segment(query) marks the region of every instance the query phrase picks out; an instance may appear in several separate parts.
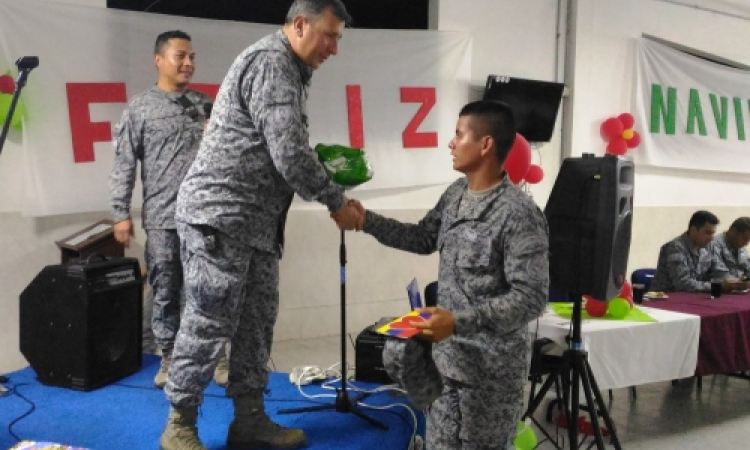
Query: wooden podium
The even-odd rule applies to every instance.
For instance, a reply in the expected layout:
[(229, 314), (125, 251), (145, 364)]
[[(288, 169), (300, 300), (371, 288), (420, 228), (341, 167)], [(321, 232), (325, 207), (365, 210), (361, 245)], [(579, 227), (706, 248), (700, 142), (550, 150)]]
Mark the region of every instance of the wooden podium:
[(83, 260), (93, 253), (109, 256), (124, 257), (124, 246), (115, 240), (113, 227), (114, 223), (112, 220), (102, 220), (74, 234), (56, 242), (61, 251), (61, 263), (65, 263), (69, 260), (74, 258)]

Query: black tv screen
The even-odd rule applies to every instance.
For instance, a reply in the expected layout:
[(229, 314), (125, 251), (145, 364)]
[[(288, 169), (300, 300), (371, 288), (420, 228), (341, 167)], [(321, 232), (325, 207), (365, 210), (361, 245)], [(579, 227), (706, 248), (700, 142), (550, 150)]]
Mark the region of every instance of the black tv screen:
[(541, 81), (503, 76), (489, 75), (482, 99), (503, 101), (509, 105), (513, 112), (518, 133), (522, 135), (530, 142), (548, 142), (552, 136), (564, 88), (563, 83)]

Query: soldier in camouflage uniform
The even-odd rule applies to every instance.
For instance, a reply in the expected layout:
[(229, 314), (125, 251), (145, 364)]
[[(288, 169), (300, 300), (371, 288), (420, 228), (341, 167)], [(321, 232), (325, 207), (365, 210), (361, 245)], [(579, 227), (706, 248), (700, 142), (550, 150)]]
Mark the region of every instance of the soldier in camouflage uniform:
[[(746, 247), (750, 241), (750, 217), (740, 217), (733, 222), (727, 231), (716, 236), (711, 243), (711, 248), (717, 259), (723, 262), (727, 269), (730, 281), (744, 281), (750, 279), (750, 260), (747, 252)], [(746, 285), (740, 287), (747, 289)]]
[(426, 408), (427, 419), (426, 446), (427, 450), (470, 450), (511, 449), (523, 403), (523, 390), (528, 374), (531, 349), (527, 337), (527, 323), (541, 315), (546, 305), (548, 289), (548, 236), (545, 218), (529, 196), (513, 184), (501, 168), (514, 140), (515, 128), (510, 107), (500, 102), (481, 101), (467, 104), (460, 113), (455, 136), (449, 145), (454, 159), (453, 168), (467, 175), (455, 182), (445, 191), (434, 208), (417, 224), (404, 224), (360, 208), (364, 221), (357, 225), (387, 246), (420, 254), (440, 252), (437, 307), (425, 309), (434, 315), (425, 322), (414, 325), (423, 329), (419, 337), (427, 342), (391, 340), (385, 345), (384, 362), (391, 376), (402, 383), (416, 406)]
[(172, 407), (160, 443), (161, 450), (205, 449), (197, 436), (196, 415), (218, 351), (224, 343), (231, 342), (227, 395), (233, 399), (235, 417), (228, 430), (227, 447), (234, 449), (259, 448), (296, 448), (306, 445), (304, 431), (284, 428), (272, 422), (265, 412), (263, 393), (268, 380), (267, 366), (279, 304), (279, 266), (286, 216), (295, 192), (308, 201), (315, 200), (327, 206), (339, 220), (352, 224), (358, 219), (356, 210), (347, 206), (342, 188), (331, 181), (310, 147), (305, 106), (312, 72), (338, 51), (338, 42), (350, 17), (340, 0), (296, 0), (291, 6), (283, 28), (253, 44), (237, 57), (221, 85), (201, 148), (179, 191), (176, 217), (181, 243), (187, 302), (165, 390)]
[(711, 242), (714, 236), (719, 220), (715, 215), (707, 211), (698, 211), (691, 216), (687, 231), (661, 247), (659, 255), (657, 269), (649, 289), (655, 292), (710, 292), (712, 280), (722, 281), (724, 292), (734, 289), (734, 283), (728, 279), (728, 270), (724, 264), (711, 249)]
[(147, 236), (145, 254), (149, 283), (153, 290), (153, 314), (151, 323), (156, 345), (162, 351), (162, 363), (154, 381), (159, 388), (164, 386), (180, 318), (180, 293), (183, 281), (179, 242), (174, 219), (177, 191), (197, 152), (202, 135), (205, 118), (203, 105), (211, 101), (207, 95), (187, 88), (194, 71), (194, 54), (189, 35), (181, 31), (169, 31), (157, 36), (154, 52), (154, 60), (159, 76), (155, 86), (131, 99), (115, 129), (115, 163), (110, 178), (110, 190), (112, 214), (115, 222), (114, 231), (117, 240), (127, 246), (134, 231), (130, 213), (132, 193), (136, 178), (137, 165), (140, 160), (143, 190), (142, 223)]

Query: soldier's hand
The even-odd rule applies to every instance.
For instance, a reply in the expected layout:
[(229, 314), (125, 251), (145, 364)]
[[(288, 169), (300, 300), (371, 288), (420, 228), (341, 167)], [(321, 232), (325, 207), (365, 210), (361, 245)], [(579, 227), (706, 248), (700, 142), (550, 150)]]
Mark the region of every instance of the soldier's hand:
[(114, 236), (117, 241), (121, 243), (127, 248), (129, 247), (130, 237), (134, 236), (134, 231), (132, 221), (133, 220), (129, 218), (122, 221), (116, 223), (113, 228), (114, 230)]
[(352, 230), (357, 229), (357, 224), (360, 220), (359, 215), (356, 208), (346, 203), (341, 209), (331, 214), (332, 219), (333, 218), (340, 230)]
[(439, 342), (447, 338), (453, 334), (455, 325), (453, 314), (450, 311), (436, 307), (426, 307), (419, 311), (431, 312), (432, 316), (424, 322), (412, 322), (411, 324), (414, 328), (421, 329), (420, 337), (432, 342)]
[(366, 216), (366, 211), (361, 202), (355, 199), (352, 199), (347, 202), (347, 205), (356, 209), (359, 216), (359, 220), (356, 225), (356, 230), (361, 231), (364, 227)]

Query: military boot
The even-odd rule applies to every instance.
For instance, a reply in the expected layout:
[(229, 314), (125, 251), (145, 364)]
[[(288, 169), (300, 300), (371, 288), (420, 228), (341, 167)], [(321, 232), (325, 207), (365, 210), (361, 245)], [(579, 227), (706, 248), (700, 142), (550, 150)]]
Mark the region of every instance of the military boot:
[(198, 438), (198, 431), (196, 427), (198, 406), (177, 409), (171, 406), (165, 429), (161, 436), (159, 450), (207, 450)]
[(266, 449), (297, 449), (305, 446), (307, 442), (303, 430), (285, 428), (273, 422), (265, 413), (263, 395), (263, 390), (257, 389), (250, 393), (233, 399), (235, 416), (229, 428), (227, 440), (227, 447), (232, 450), (248, 450), (261, 448)]

